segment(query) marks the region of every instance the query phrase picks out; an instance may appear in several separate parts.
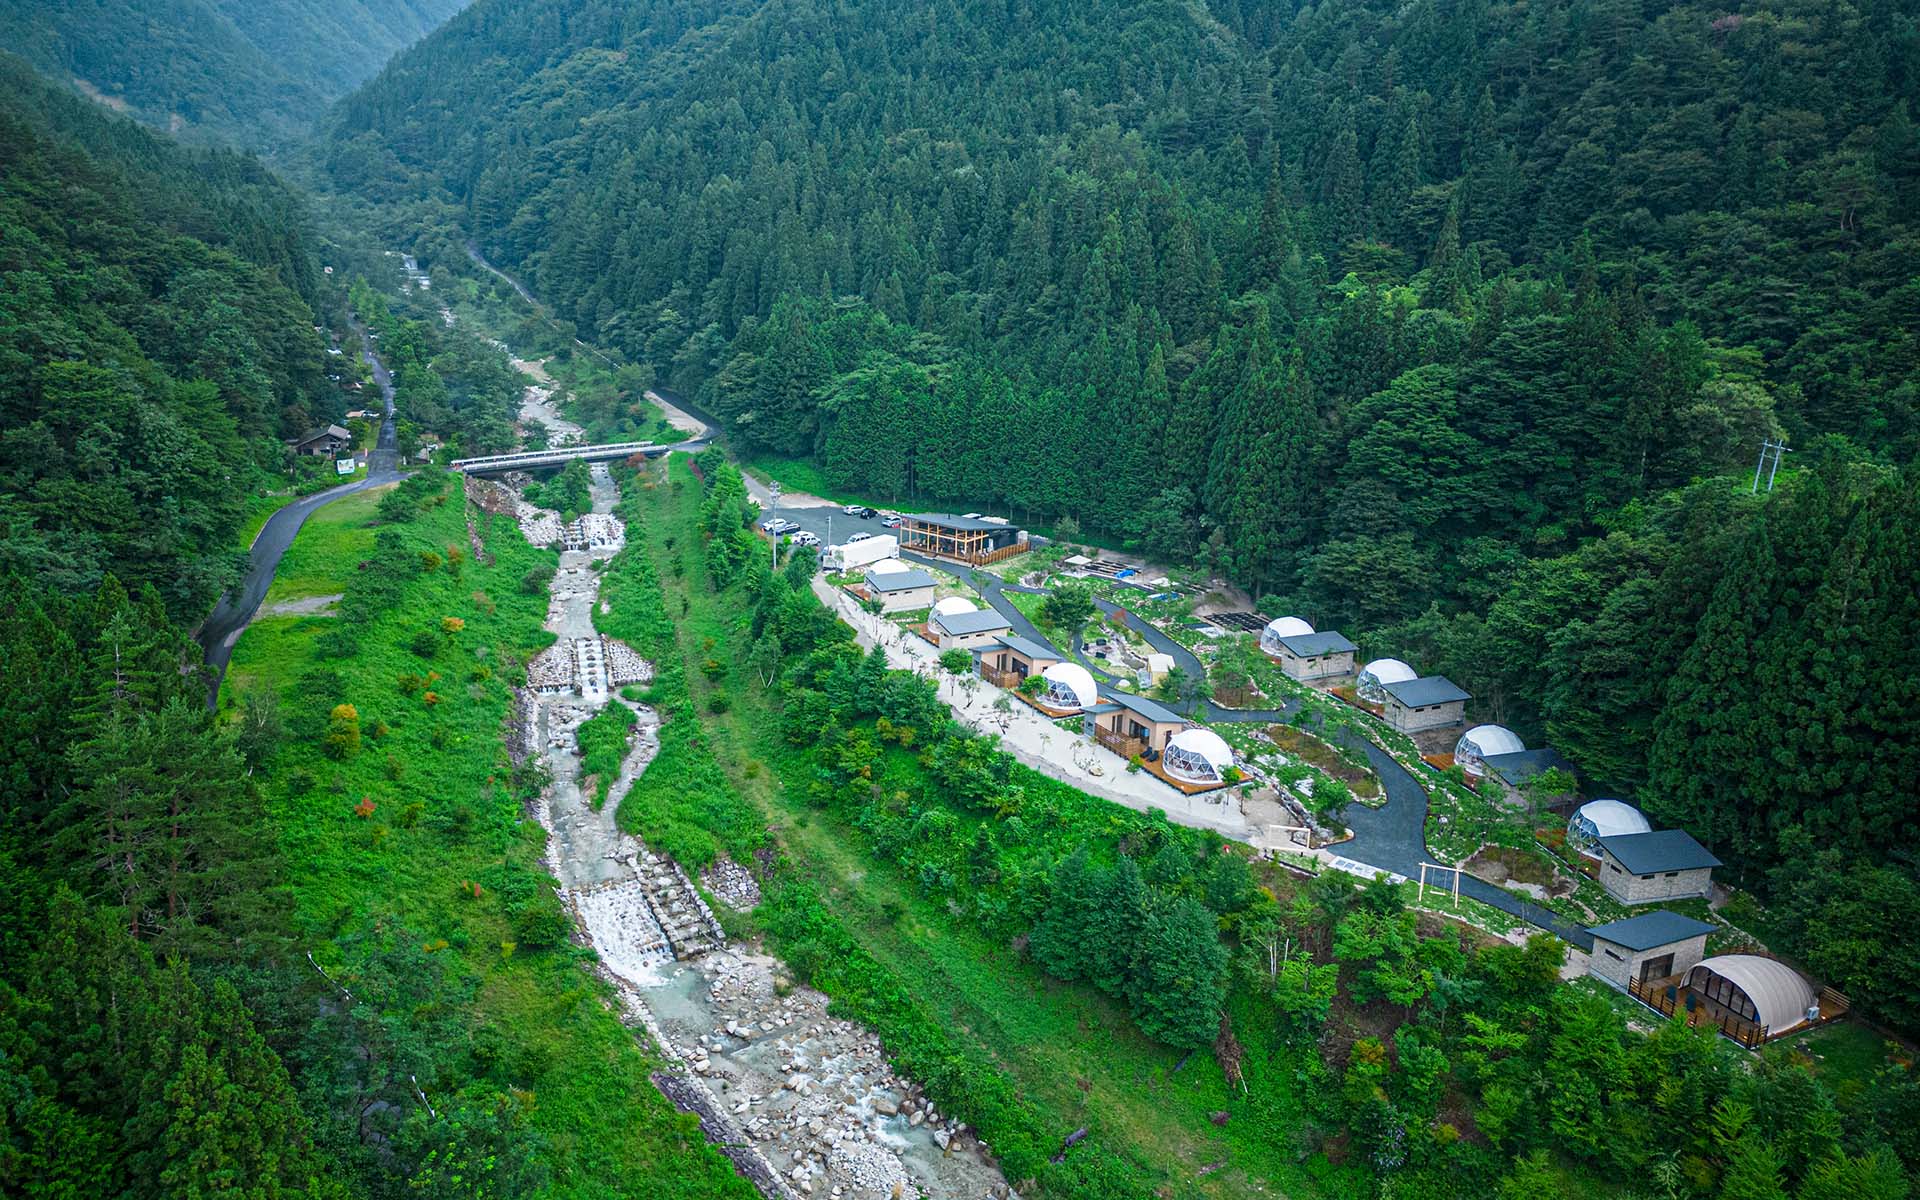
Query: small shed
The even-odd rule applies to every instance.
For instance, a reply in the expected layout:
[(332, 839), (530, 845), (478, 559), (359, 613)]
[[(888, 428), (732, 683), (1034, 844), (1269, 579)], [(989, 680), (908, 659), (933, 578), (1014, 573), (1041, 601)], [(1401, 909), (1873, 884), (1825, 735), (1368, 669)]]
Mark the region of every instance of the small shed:
[(915, 568), (901, 570), (884, 570), (869, 569), (864, 576), (866, 589), (870, 597), (878, 600), (883, 612), (911, 612), (933, 606), (936, 583), (928, 572)]
[(1684, 975), (1705, 958), (1706, 941), (1714, 925), (1662, 909), (1618, 920), (1588, 929), (1595, 940), (1588, 967), (1589, 973), (1623, 990), (1633, 981), (1649, 985)]
[(309, 430), (287, 443), (296, 454), (304, 456), (331, 457), (343, 449), (352, 447), (352, 433), (347, 429), (335, 423)]
[(1472, 696), (1444, 676), (1430, 676), (1385, 685), (1386, 700), (1383, 714), (1389, 725), (1398, 730), (1409, 733), (1464, 723), (1465, 704)]
[(1533, 778), (1549, 770), (1558, 769), (1570, 775), (1574, 774), (1574, 765), (1551, 747), (1500, 754), (1488, 754), (1482, 757), (1486, 777), (1497, 779), (1511, 794), (1517, 794)]
[(1599, 881), (1614, 898), (1626, 904), (1640, 904), (1673, 899), (1707, 896), (1711, 889), (1711, 870), (1723, 864), (1684, 830), (1675, 829), (1599, 837), (1600, 862)]
[(1009, 622), (991, 610), (975, 610), (970, 608), (966, 611), (947, 613), (934, 612), (930, 617), (927, 628), (931, 639), (943, 651), (954, 649), (980, 649), (993, 644), (1011, 629)]
[(1286, 675), (1298, 681), (1308, 681), (1345, 676), (1353, 672), (1356, 646), (1339, 632), (1330, 631), (1282, 636), (1274, 639), (1275, 649), (1267, 651), (1281, 666)]
[(1004, 634), (979, 651), (982, 677), (1001, 687), (1016, 688), (1029, 676), (1063, 660), (1063, 656), (1045, 644), (1015, 634)]

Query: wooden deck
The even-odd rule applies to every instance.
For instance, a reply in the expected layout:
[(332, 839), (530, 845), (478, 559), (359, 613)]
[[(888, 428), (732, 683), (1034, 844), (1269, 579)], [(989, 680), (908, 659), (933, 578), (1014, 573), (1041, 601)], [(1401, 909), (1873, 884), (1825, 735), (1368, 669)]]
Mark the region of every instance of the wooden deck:
[[(1123, 758), (1130, 760), (1136, 756), (1143, 755), (1147, 747), (1144, 740), (1104, 728), (1096, 727), (1094, 734), (1096, 741), (1102, 746)], [(1155, 764), (1142, 764), (1150, 769)]]
[(1204, 783), (1198, 783), (1173, 777), (1167, 773), (1162, 759), (1143, 763), (1143, 768), (1183, 794), (1189, 796), (1220, 790), (1233, 785), (1223, 781)]

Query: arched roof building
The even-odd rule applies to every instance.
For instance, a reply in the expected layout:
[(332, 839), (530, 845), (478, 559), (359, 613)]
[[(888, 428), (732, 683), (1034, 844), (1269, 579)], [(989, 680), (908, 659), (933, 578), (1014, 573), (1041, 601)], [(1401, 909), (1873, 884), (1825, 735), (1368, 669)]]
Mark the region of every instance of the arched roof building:
[(1736, 1016), (1764, 1028), (1771, 1037), (1805, 1022), (1817, 999), (1812, 983), (1781, 961), (1755, 955), (1733, 954), (1705, 958), (1687, 973), (1686, 988)]

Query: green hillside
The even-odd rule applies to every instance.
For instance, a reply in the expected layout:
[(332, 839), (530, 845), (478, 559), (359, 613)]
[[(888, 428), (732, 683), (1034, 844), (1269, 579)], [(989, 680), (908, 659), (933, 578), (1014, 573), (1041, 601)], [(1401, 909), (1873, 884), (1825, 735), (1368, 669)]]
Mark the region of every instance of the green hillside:
[(385, 61), (457, 12), (464, 0), (82, 0), (78, 3), (20, 0), (0, 8), (0, 45), (22, 55), (49, 76), (72, 85), (113, 108), (193, 141), (221, 140), (265, 148), (285, 145), (311, 124), (328, 102), (365, 80)]

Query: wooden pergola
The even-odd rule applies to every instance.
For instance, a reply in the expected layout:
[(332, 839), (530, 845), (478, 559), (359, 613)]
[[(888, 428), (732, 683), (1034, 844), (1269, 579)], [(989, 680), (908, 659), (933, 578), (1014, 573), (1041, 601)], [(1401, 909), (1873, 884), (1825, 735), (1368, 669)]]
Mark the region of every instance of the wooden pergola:
[(1026, 544), (1018, 540), (1018, 533), (1011, 526), (976, 519), (935, 514), (907, 515), (896, 533), (903, 549), (980, 566), (1009, 557), (1026, 549)]

